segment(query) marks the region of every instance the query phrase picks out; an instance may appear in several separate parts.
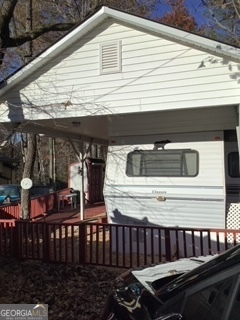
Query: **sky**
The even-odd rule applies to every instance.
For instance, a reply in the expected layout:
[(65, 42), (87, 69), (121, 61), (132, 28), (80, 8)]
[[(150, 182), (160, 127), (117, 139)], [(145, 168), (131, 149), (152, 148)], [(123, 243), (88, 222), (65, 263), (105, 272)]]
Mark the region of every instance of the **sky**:
[(194, 16), (198, 25), (202, 25), (206, 23), (206, 21), (203, 15), (203, 5), (201, 1), (202, 0), (186, 0), (186, 5), (188, 10), (190, 14)]
[[(240, 19), (232, 21), (233, 24), (231, 26), (231, 20), (227, 21), (229, 25), (223, 21), (219, 20), (219, 25), (217, 24), (215, 19), (219, 18), (219, 16), (214, 17), (216, 18), (211, 17), (211, 14), (203, 3), (203, 0), (185, 0), (185, 5), (189, 13), (189, 15), (194, 17), (197, 24), (199, 28), (203, 26), (205, 30), (205, 36), (213, 37), (218, 40), (229, 44), (238, 45), (239, 41), (236, 41), (237, 37), (240, 33)], [(168, 6), (161, 3), (158, 7), (158, 9), (152, 17), (153, 18), (160, 18), (166, 14), (167, 12), (171, 12), (171, 8)], [(231, 30), (232, 27), (235, 27), (232, 34), (227, 32), (227, 29)], [(160, 2), (167, 2), (167, 0), (157, 0)], [(224, 30), (224, 24), (226, 27)]]
[[(200, 26), (207, 23), (203, 15), (203, 5), (201, 1), (202, 0), (185, 0), (185, 4), (187, 8), (190, 15), (194, 16), (197, 23)], [(154, 20), (154, 17), (158, 16), (158, 17), (163, 15), (166, 13), (171, 11), (170, 7), (166, 5), (162, 4), (160, 4), (159, 7), (159, 11), (156, 12), (152, 17)]]

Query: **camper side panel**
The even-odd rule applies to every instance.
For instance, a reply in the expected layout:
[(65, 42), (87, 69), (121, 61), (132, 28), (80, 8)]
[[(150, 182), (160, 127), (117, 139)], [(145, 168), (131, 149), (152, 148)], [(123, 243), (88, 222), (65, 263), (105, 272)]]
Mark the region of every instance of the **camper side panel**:
[[(125, 224), (135, 224), (182, 227), (197, 228), (225, 228), (225, 190), (223, 146), (222, 133), (218, 133), (196, 134), (188, 134), (188, 141), (184, 142), (186, 135), (182, 135), (182, 142), (181, 135), (169, 136), (171, 141), (177, 140), (178, 142), (173, 142), (166, 145), (164, 150), (191, 150), (198, 156), (197, 173), (192, 176), (129, 176), (126, 171), (128, 155), (135, 150), (153, 150), (153, 143), (116, 146), (111, 146), (108, 155), (104, 192), (109, 221), (114, 223)], [(147, 139), (154, 141), (158, 137), (150, 136)], [(161, 140), (166, 140), (164, 135)], [(213, 140), (217, 137), (218, 140)]]

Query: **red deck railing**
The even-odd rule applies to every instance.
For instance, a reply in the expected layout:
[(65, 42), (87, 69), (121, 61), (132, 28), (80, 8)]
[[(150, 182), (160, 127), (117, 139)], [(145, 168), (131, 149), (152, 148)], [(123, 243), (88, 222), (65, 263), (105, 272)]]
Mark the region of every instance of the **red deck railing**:
[[(61, 194), (69, 194), (70, 192), (70, 188), (65, 188), (67, 189), (60, 190), (56, 192), (46, 195), (37, 197), (31, 199), (30, 204), (30, 219), (34, 219), (43, 215), (43, 214), (47, 214), (58, 210), (58, 195)], [(20, 220), (21, 204), (19, 203), (11, 203), (0, 206), (0, 219), (15, 219)]]
[(91, 223), (71, 224), (64, 223), (59, 224), (40, 222), (15, 221), (15, 224), (11, 222), (7, 225), (0, 224), (0, 255), (11, 255), (17, 258), (26, 259), (35, 259), (50, 262), (59, 262), (88, 264), (112, 267), (117, 267), (128, 268), (161, 263), (159, 262), (172, 261), (184, 257), (207, 255), (222, 252), (231, 246), (235, 245), (240, 242), (240, 230), (227, 230), (189, 229), (120, 225)]
[(45, 214), (51, 213), (58, 210), (58, 195), (63, 194), (69, 194), (70, 192), (70, 188), (66, 188), (44, 196), (41, 196), (31, 199), (30, 210), (30, 219), (34, 219), (41, 216)]
[(20, 204), (18, 203), (12, 203), (14, 204), (8, 203), (10, 204), (1, 205), (0, 208), (0, 219), (20, 219)]

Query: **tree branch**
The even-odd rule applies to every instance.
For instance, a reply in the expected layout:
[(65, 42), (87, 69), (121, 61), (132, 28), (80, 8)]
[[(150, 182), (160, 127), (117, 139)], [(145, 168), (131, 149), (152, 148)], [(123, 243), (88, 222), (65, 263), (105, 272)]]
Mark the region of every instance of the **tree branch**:
[(40, 36), (48, 32), (53, 31), (67, 31), (76, 25), (76, 23), (56, 23), (58, 24), (43, 25), (42, 27), (27, 31), (22, 34), (15, 37), (11, 37), (9, 38), (8, 47), (16, 47), (22, 45), (27, 42), (36, 39)]
[(208, 10), (211, 15), (211, 16), (213, 20), (216, 24), (219, 27), (227, 32), (231, 35), (239, 42), (237, 34), (233, 32), (230, 28), (221, 23), (222, 22), (218, 20), (213, 11), (209, 6), (205, 0), (203, 0), (201, 1)]
[(9, 24), (13, 16), (13, 13), (15, 8), (18, 1), (19, 0), (4, 0), (0, 12), (0, 18), (1, 30), (3, 26), (8, 27)]
[[(232, 4), (238, 17), (239, 19), (240, 17), (240, 13), (236, 5), (234, 0), (232, 0)], [(239, 4), (240, 6), (240, 3)]]

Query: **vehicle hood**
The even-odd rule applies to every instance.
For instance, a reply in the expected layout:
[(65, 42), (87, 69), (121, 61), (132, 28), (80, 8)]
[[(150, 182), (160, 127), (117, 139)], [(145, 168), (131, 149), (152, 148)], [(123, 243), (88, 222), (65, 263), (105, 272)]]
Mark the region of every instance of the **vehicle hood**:
[(185, 258), (172, 262), (168, 262), (164, 263), (154, 266), (146, 268), (142, 270), (133, 270), (132, 273), (137, 280), (149, 291), (154, 294), (154, 292), (151, 286), (151, 283), (162, 278), (170, 276), (177, 274), (181, 274), (185, 273), (214, 258), (217, 255), (210, 255), (208, 256), (204, 256), (189, 258)]

